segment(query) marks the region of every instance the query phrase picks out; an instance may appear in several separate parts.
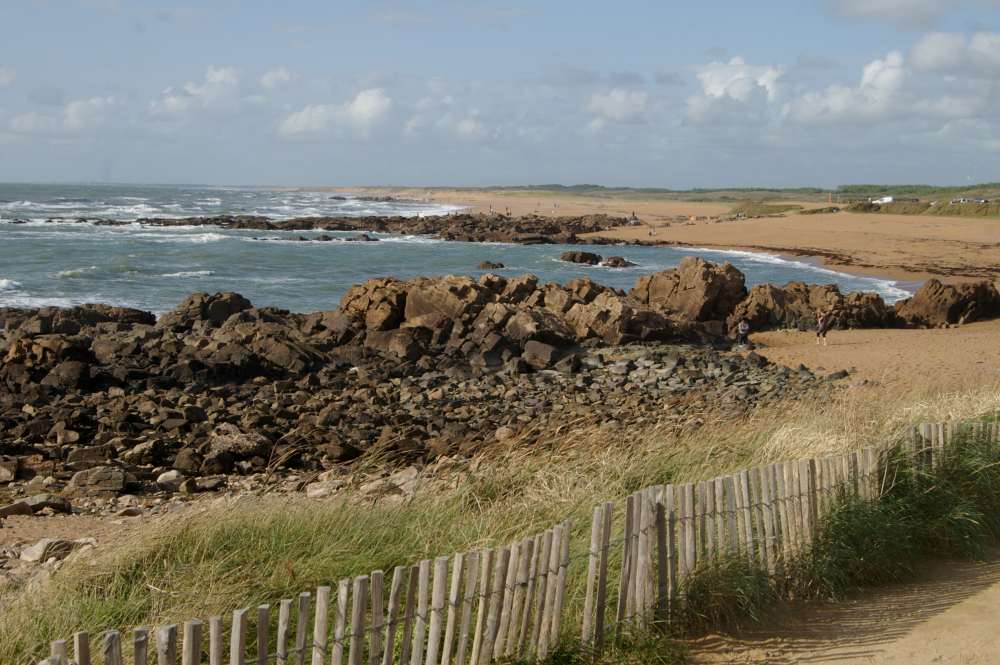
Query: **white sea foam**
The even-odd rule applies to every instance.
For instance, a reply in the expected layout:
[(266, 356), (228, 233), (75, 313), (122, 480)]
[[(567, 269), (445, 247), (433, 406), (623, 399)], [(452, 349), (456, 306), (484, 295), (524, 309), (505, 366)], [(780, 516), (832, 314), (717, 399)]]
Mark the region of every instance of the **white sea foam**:
[(739, 250), (725, 250), (695, 247), (690, 249), (703, 253), (717, 254), (725, 256), (740, 258), (753, 262), (795, 268), (833, 277), (838, 281), (848, 279), (870, 284), (872, 289), (882, 295), (886, 302), (891, 303), (901, 299), (910, 297), (912, 293), (898, 286), (896, 281), (855, 275), (830, 269), (807, 262), (788, 259), (772, 254)]
[(171, 273), (167, 273), (160, 275), (161, 277), (174, 278), (195, 278), (215, 275), (215, 271), (209, 270), (199, 270), (197, 271), (182, 271)]
[(11, 279), (6, 279), (0, 278), (0, 291), (12, 291), (16, 290), (20, 287), (20, 283), (15, 281)]
[(63, 270), (56, 273), (56, 278), (68, 278), (77, 277), (90, 272), (98, 270), (98, 266), (92, 264), (92, 266), (80, 268)]

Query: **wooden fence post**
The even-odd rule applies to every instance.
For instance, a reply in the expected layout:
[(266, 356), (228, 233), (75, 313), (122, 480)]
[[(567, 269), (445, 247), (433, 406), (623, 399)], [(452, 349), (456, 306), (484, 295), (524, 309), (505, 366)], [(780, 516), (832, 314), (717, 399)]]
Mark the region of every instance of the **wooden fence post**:
[(369, 665), (380, 665), (384, 647), (382, 639), (385, 627), (384, 598), (384, 574), (382, 570), (372, 571), (370, 578), (371, 614), (372, 619), (369, 640)]
[[(462, 601), (462, 610), (458, 643), (456, 647), (456, 665), (465, 665), (467, 658), (469, 638), (469, 632), (472, 621), (472, 614), (480, 567), (480, 552), (471, 552), (466, 555), (466, 561), (465, 565), (467, 570)], [(530, 597), (528, 602), (530, 606)]]
[(502, 657), (506, 652), (508, 633), (512, 624), (511, 615), (514, 599), (516, 581), (522, 549), (520, 541), (510, 544), (508, 561), (504, 583), (503, 598), (499, 619), (499, 625), (494, 639), (493, 652), (493, 658), (497, 659)]
[(382, 665), (392, 665), (395, 654), (396, 633), (401, 602), (400, 597), (407, 582), (408, 568), (404, 566), (398, 566), (394, 568), (390, 589), (386, 624)]
[(585, 598), (581, 629), (581, 644), (585, 647), (593, 643), (593, 616), (600, 554), (601, 536), (603, 529), (603, 520), (604, 504), (594, 507), (588, 558), (588, 567), (585, 590)]
[(269, 649), (270, 605), (264, 604), (258, 606), (257, 610), (256, 633), (257, 665), (268, 665), (269, 655)]
[[(472, 648), (470, 654), (470, 665), (478, 665), (481, 657), (482, 644), (486, 627), (486, 623), (492, 597), (492, 571), (494, 555), (494, 551), (488, 549), (483, 551), (480, 560), (479, 598), (476, 620), (473, 632)], [(551, 545), (551, 533), (548, 538)]]
[(505, 593), (505, 579), (510, 560), (510, 547), (503, 547), (496, 549), (491, 578), (489, 603), (481, 646), (480, 665), (487, 665), (492, 662), (496, 635), (499, 629), (500, 615), (503, 606)]
[(287, 665), (288, 661), (288, 640), (291, 618), (291, 613), (292, 599), (284, 599), (280, 601), (278, 622), (276, 640), (276, 661), (277, 665)]
[(367, 598), (369, 593), (369, 578), (366, 574), (355, 578), (354, 577), (352, 595), (351, 630), (349, 657), (349, 665), (363, 665), (365, 649), (365, 635), (367, 631), (365, 623), (366, 607)]
[(177, 641), (178, 629), (177, 625), (171, 624), (159, 628), (156, 632), (157, 659), (158, 665), (177, 665)]
[(209, 620), (209, 661), (210, 665), (223, 665), (223, 620), (221, 616), (212, 616)]
[(103, 648), (104, 665), (123, 665), (120, 635), (119, 631), (115, 630), (111, 630), (104, 633)]
[(308, 592), (301, 592), (298, 597), (297, 619), (296, 630), (296, 665), (304, 665), (306, 655), (307, 645), (309, 614), (311, 599), (311, 594)]
[(351, 579), (342, 579), (337, 582), (337, 602), (334, 617), (334, 626), (331, 665), (343, 665), (346, 648), (347, 613), (351, 583)]
[(602, 531), (600, 537), (600, 543), (594, 625), (595, 629), (594, 642), (595, 654), (599, 657), (603, 649), (605, 638), (605, 626), (607, 595), (607, 580), (610, 552), (610, 543), (613, 515), (613, 503), (605, 502), (602, 518)]
[(461, 600), (463, 566), (465, 561), (465, 554), (459, 553), (454, 556), (452, 565), (451, 582), (448, 597), (448, 608), (444, 638), (441, 652), (440, 665), (450, 665), (452, 651), (454, 647)]
[(327, 656), (328, 642), (328, 625), (329, 603), (331, 588), (327, 586), (319, 586), (316, 591), (316, 598), (314, 618), (312, 660), (312, 665), (324, 665)]
[(417, 606), (410, 655), (410, 665), (423, 665), (425, 650), (430, 590), (430, 580), (431, 560), (425, 559), (418, 564), (418, 587)]
[(77, 665), (91, 665), (90, 644), (88, 632), (78, 632), (74, 634), (74, 657)]
[[(203, 626), (201, 621), (195, 620), (189, 620), (184, 623), (183, 630), (182, 661), (182, 665), (201, 665), (202, 630)], [(264, 652), (267, 653), (267, 647), (265, 642)], [(268, 662), (265, 656), (264, 665)]]
[(438, 665), (438, 659), (440, 652), (440, 645), (444, 623), (444, 612), (446, 597), (448, 570), (448, 557), (444, 556), (434, 560), (430, 610), (428, 642), (426, 656), (426, 665)]
[(241, 609), (233, 612), (232, 624), (230, 638), (230, 665), (245, 665), (245, 643), (247, 627), (247, 619), (248, 609)]

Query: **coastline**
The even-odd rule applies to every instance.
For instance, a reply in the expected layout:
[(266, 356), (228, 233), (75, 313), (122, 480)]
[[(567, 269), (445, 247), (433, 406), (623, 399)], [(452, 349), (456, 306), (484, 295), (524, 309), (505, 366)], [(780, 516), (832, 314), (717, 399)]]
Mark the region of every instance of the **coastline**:
[[(985, 218), (953, 217), (932, 217), (895, 214), (841, 212), (804, 215), (793, 213), (739, 219), (731, 214), (739, 200), (692, 201), (664, 195), (598, 195), (536, 190), (475, 189), (400, 187), (329, 188), (357, 193), (410, 197), (421, 201), (465, 206), (470, 213), (506, 212), (508, 207), (513, 216), (532, 215), (548, 218), (570, 215), (608, 215), (628, 218), (634, 212), (641, 224), (599, 231), (595, 237), (648, 244), (650, 229), (656, 229), (656, 244), (680, 247), (698, 247), (757, 252), (819, 261), (823, 267), (849, 274), (893, 281), (910, 287), (932, 278), (951, 283), (1000, 279), (1000, 244), (996, 243), (997, 221)], [(789, 200), (779, 202), (813, 209), (827, 206), (826, 202)]]

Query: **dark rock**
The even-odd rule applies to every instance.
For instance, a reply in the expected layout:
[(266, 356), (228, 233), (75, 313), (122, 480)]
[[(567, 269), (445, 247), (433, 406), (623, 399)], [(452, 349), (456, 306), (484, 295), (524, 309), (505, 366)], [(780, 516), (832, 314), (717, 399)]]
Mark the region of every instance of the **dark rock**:
[(602, 258), (600, 255), (594, 253), (582, 251), (569, 251), (564, 253), (560, 256), (560, 260), (575, 263), (589, 265), (597, 265), (601, 262)]

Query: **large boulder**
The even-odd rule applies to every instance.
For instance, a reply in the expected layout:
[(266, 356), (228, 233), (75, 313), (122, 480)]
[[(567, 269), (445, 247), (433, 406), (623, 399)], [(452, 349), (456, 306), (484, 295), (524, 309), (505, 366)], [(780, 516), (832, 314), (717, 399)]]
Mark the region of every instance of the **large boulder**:
[(714, 264), (697, 257), (684, 257), (678, 267), (640, 278), (629, 294), (632, 299), (674, 318), (689, 321), (725, 321), (738, 303), (746, 297), (745, 276), (729, 262), (722, 265)]
[[(338, 312), (348, 320), (366, 330), (386, 330), (397, 328), (402, 322), (408, 288), (408, 284), (392, 278), (384, 278), (370, 280), (360, 285), (355, 286), (348, 290), (341, 300)], [(338, 327), (343, 323), (335, 322)]]
[(208, 325), (217, 327), (223, 324), (231, 315), (251, 308), (253, 304), (249, 300), (237, 293), (225, 292), (212, 295), (205, 293), (196, 293), (191, 295), (175, 308), (161, 317), (157, 322), (158, 327), (177, 330), (191, 330), (198, 322), (204, 322)]
[(766, 284), (754, 286), (744, 300), (738, 304), (728, 320), (728, 328), (735, 328), (741, 319), (746, 319), (754, 331), (774, 329), (792, 329), (807, 330), (815, 327), (818, 311), (834, 311), (834, 325), (844, 328), (871, 328), (892, 327), (898, 322), (895, 313), (877, 293), (854, 293), (842, 294), (836, 285), (810, 285), (800, 282), (791, 282), (782, 287)]
[(907, 323), (918, 325), (936, 326), (948, 324), (960, 324), (1000, 316), (1000, 293), (992, 282), (984, 281), (954, 285), (944, 284), (935, 278), (926, 282), (912, 298), (900, 301), (896, 305), (896, 313)]
[(407, 293), (403, 325), (425, 327), (433, 330), (442, 328), (454, 322), (471, 321), (493, 295), (475, 280), (468, 277), (448, 276), (440, 278), (415, 279)]

